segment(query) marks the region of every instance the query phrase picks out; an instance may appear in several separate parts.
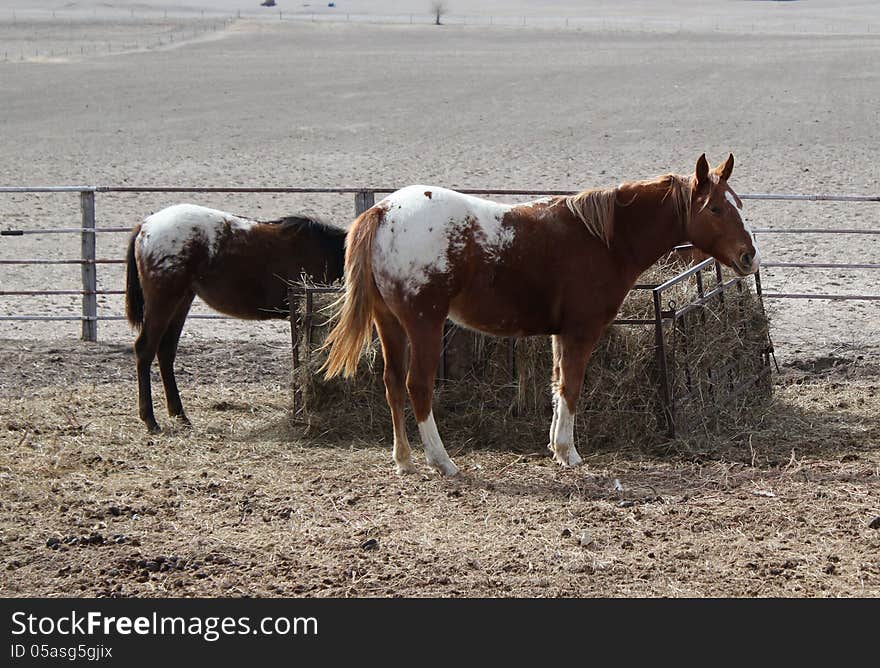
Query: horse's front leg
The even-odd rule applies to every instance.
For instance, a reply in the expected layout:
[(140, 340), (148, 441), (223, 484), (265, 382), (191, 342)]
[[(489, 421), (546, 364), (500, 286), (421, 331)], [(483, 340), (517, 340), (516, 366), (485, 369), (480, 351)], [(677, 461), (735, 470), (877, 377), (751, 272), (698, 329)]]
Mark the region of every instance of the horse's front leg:
[(554, 437), (558, 416), (558, 396), (560, 376), (560, 359), (558, 337), (554, 334), (551, 338), (553, 364), (551, 382), (551, 396), (552, 416), (549, 434), (549, 441), (547, 445), (548, 449), (553, 450)]
[(559, 336), (557, 342), (560, 373), (554, 404), (555, 404), (550, 447), (556, 460), (567, 467), (577, 466), (583, 461), (575, 446), (574, 439), (574, 427), (576, 411), (587, 365), (600, 333), (596, 331), (593, 335)]

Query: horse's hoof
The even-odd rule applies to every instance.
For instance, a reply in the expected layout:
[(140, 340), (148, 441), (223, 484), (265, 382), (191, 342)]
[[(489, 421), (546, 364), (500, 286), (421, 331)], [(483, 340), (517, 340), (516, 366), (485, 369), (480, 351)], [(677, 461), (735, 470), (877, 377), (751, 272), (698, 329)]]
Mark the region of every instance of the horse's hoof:
[(561, 454), (557, 451), (554, 451), (554, 459), (567, 468), (572, 468), (582, 464), (583, 460), (577, 451), (574, 447), (570, 447), (567, 452)]
[(403, 462), (397, 462), (395, 467), (395, 471), (397, 475), (404, 475), (416, 473), (416, 469), (411, 461), (408, 460)]
[(161, 427), (155, 422), (146, 424), (148, 433), (151, 435), (158, 435), (162, 433)]
[(460, 472), (458, 468), (451, 460), (447, 460), (444, 462), (429, 462), (429, 466), (439, 474), (446, 477), (451, 477), (456, 475)]
[(181, 416), (176, 416), (175, 419), (176, 424), (179, 428), (186, 429), (192, 429), (192, 424), (188, 417), (183, 415)]

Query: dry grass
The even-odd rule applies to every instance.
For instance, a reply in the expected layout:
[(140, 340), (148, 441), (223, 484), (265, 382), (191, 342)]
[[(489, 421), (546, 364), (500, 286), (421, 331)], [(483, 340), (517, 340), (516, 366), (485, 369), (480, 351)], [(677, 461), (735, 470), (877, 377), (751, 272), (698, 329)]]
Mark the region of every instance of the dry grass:
[(880, 396), (880, 364), (855, 359), (802, 360), (775, 378), (773, 399), (757, 408), (751, 426), (733, 425), (700, 442), (670, 441), (648, 449), (595, 444), (580, 431), (586, 467), (568, 471), (551, 462), (541, 427), (538, 441), (515, 433), (492, 449), (460, 437), (447, 440), (463, 474), (452, 481), (431, 475), (416, 453), (420, 474), (398, 478), (392, 473), (388, 409), (372, 416), (373, 429), (323, 439), (315, 428), (306, 439), (292, 437), (289, 396), (289, 349), (261, 344), (183, 346), (178, 359), (181, 387), (195, 429), (150, 437), (136, 416), (135, 366), (128, 346), (0, 341), (0, 595), (19, 596), (880, 596), (880, 532), (870, 525), (880, 513)]

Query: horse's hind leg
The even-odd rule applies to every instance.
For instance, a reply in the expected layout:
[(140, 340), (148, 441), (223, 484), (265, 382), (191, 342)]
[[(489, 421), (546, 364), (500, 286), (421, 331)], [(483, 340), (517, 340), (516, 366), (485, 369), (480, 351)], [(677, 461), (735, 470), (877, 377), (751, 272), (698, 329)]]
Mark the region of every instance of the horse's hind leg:
[(415, 472), (411, 457), (411, 452), (405, 425), (406, 377), (405, 360), (406, 350), (406, 334), (401, 324), (391, 312), (386, 309), (375, 312), (375, 321), (382, 346), (384, 365), (384, 381), (386, 389), (386, 398), (391, 411), (393, 426), (393, 456), (397, 473), (402, 474)]
[(166, 402), (169, 415), (177, 420), (182, 424), (187, 426), (191, 424), (183, 409), (174, 371), (174, 364), (180, 335), (185, 321), (195, 295), (189, 292), (182, 300), (173, 315), (161, 339), (158, 349), (158, 360), (166, 397)]
[(159, 433), (161, 430), (155, 418), (152, 400), (150, 370), (158, 348), (167, 320), (154, 319), (149, 312), (145, 312), (144, 322), (134, 345), (138, 383), (139, 417), (146, 425), (150, 433)]
[(440, 437), (433, 417), (432, 403), (436, 372), (442, 350), (442, 339), (444, 319), (437, 322), (429, 322), (407, 323), (407, 331), (410, 341), (410, 366), (407, 378), (407, 387), (417, 420), (427, 462), (429, 466), (444, 475), (451, 476), (458, 474), (458, 469), (449, 457)]
[(162, 342), (169, 324), (180, 300), (168, 299), (168, 295), (182, 295), (182, 291), (169, 284), (154, 277), (143, 283), (144, 303), (143, 320), (140, 333), (135, 341), (134, 347), (138, 380), (139, 402), (139, 415), (151, 433), (159, 433), (161, 430), (155, 418), (152, 401), (151, 382), (151, 367)]

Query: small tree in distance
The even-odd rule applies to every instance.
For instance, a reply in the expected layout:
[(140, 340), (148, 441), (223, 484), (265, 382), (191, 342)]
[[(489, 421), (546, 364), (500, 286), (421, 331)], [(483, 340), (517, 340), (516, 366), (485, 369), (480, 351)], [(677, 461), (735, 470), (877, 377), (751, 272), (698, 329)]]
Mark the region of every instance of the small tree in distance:
[(441, 0), (435, 0), (431, 6), (431, 11), (435, 18), (435, 25), (441, 25), (441, 16), (447, 13), (446, 3)]

